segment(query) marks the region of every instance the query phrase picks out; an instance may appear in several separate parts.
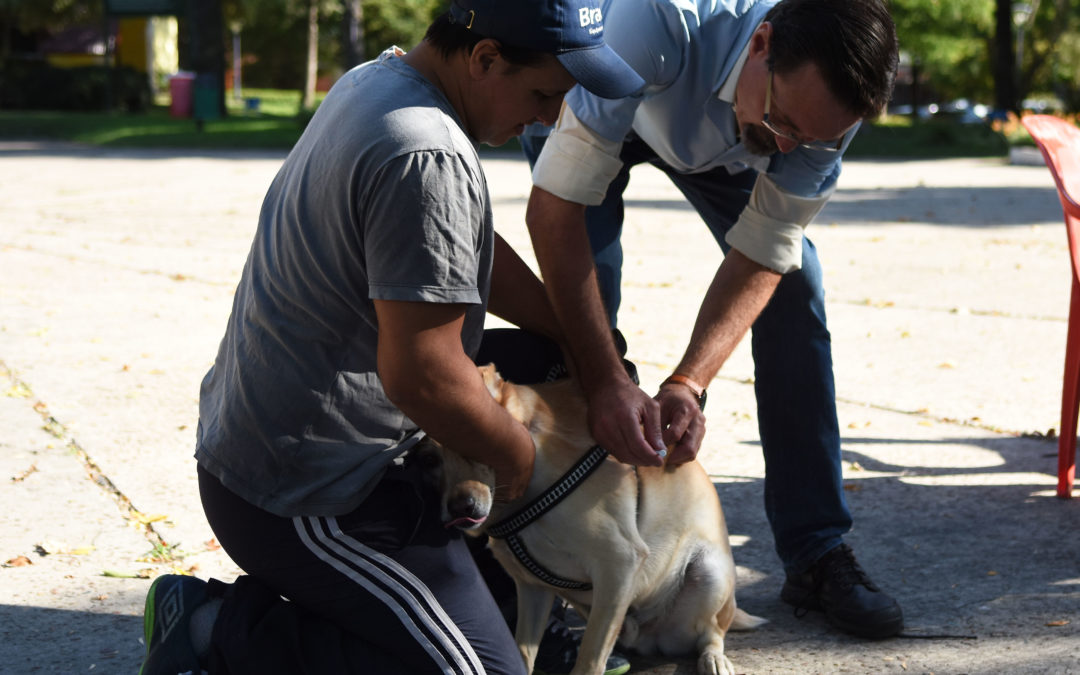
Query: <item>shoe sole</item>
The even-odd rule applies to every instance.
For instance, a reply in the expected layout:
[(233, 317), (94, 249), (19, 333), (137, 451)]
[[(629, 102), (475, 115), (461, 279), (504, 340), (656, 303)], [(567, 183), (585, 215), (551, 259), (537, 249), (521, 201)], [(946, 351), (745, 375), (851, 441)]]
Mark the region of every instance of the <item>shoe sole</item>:
[(898, 617), (894, 620), (887, 623), (883, 623), (874, 630), (867, 630), (868, 626), (865, 624), (859, 624), (849, 623), (826, 613), (826, 618), (831, 624), (849, 634), (866, 639), (879, 640), (890, 638), (899, 635), (903, 630), (903, 622), (902, 617)]

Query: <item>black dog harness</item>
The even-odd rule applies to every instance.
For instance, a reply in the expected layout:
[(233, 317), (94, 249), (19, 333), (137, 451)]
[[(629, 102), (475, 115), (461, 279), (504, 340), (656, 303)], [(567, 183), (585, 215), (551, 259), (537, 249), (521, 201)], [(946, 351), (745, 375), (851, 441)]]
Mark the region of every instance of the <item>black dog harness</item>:
[(489, 536), (499, 539), (505, 539), (510, 550), (524, 567), (543, 582), (553, 586), (570, 590), (592, 590), (592, 583), (569, 580), (559, 577), (542, 566), (529, 555), (517, 533), (555, 506), (575, 489), (602, 464), (609, 452), (597, 445), (588, 452), (556, 482), (549, 488), (535, 498), (520, 510), (486, 530)]

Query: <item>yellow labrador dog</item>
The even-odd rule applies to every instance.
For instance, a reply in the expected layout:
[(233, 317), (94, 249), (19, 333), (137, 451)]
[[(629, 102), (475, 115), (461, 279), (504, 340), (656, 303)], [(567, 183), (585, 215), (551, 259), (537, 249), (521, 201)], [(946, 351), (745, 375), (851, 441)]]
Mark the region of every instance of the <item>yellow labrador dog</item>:
[[(600, 673), (617, 640), (626, 648), (645, 654), (660, 653), (671, 656), (698, 654), (697, 671), (704, 675), (733, 674), (732, 664), (723, 652), (726, 631), (755, 628), (766, 621), (735, 608), (735, 566), (718, 496), (704, 469), (695, 461), (678, 467), (636, 468), (601, 455), (583, 469), (579, 461), (596, 446), (587, 429), (585, 400), (572, 380), (522, 387), (502, 380), (492, 365), (480, 369), (493, 397), (530, 430), (537, 449), (535, 469), (525, 496), (511, 504), (493, 504), (494, 477), (491, 469), (434, 446), (429, 451), (441, 455), (444, 519), (447, 525), (490, 534), (493, 553), (516, 582), (518, 597), (516, 639), (530, 673), (555, 595), (565, 598), (587, 621), (574, 674)], [(552, 496), (547, 490), (570, 473), (592, 472), (574, 490)], [(507, 536), (506, 531), (524, 520), (529, 522)], [(558, 508), (542, 510), (554, 499)]]

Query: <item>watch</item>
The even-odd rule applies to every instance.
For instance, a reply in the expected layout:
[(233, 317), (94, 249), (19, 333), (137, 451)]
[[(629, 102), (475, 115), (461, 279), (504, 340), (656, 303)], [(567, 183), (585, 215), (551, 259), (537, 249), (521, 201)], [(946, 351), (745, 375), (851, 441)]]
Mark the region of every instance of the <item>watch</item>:
[(660, 386), (662, 387), (666, 384), (673, 383), (684, 385), (694, 393), (698, 400), (699, 409), (703, 411), (707, 400), (707, 389), (688, 377), (677, 374), (672, 374), (663, 381)]

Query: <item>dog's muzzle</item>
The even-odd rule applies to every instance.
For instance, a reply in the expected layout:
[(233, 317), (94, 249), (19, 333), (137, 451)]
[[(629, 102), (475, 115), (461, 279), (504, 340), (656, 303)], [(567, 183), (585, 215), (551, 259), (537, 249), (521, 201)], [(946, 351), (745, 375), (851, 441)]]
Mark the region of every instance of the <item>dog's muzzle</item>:
[(486, 485), (471, 481), (464, 484), (468, 489), (460, 489), (447, 500), (446, 508), (450, 519), (443, 527), (456, 527), (463, 530), (473, 529), (482, 525), (486, 520), (490, 511), (490, 497), (485, 493), (489, 490)]

